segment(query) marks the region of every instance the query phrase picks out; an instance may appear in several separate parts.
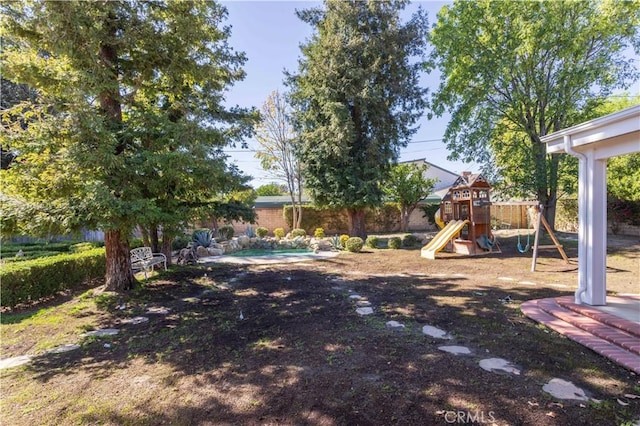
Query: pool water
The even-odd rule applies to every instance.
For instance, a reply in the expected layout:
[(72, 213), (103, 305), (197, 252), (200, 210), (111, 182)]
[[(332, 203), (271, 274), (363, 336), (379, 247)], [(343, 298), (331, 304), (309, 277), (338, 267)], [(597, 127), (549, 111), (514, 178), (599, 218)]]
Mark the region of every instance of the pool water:
[(290, 256), (301, 255), (308, 255), (313, 253), (313, 250), (303, 249), (277, 249), (273, 250), (263, 249), (247, 249), (229, 254), (229, 256), (238, 257), (252, 257), (261, 256), (284, 255)]

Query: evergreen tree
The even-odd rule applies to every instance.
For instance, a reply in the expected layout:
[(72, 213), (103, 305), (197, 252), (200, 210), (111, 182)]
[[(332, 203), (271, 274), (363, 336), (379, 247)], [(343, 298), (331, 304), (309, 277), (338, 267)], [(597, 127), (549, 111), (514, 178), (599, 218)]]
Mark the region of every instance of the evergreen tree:
[(2, 146), (9, 146), (18, 153), (18, 160), (7, 170), (3, 170), (3, 194), (27, 203), (45, 219), (71, 229), (86, 225), (104, 228), (107, 263), (106, 284), (110, 290), (129, 289), (135, 281), (130, 266), (128, 237), (136, 224), (161, 226), (168, 244), (179, 226), (222, 195), (238, 190), (247, 181), (237, 170), (226, 164), (222, 148), (239, 141), (250, 133), (254, 117), (251, 112), (238, 108), (227, 109), (222, 105), (224, 90), (245, 76), (241, 68), (246, 58), (228, 47), (229, 27), (222, 27), (227, 10), (213, 1), (31, 1), (3, 3), (5, 48), (2, 53), (3, 78), (37, 89), (39, 97), (14, 106), (4, 114), (17, 117), (2, 135)]
[(418, 11), (408, 22), (402, 23), (399, 16), (407, 1), (356, 1), (326, 0), (323, 8), (313, 8), (298, 12), (298, 18), (315, 27), (315, 35), (303, 46), (297, 74), (287, 76), (296, 112), (296, 124), (302, 134), (298, 154), (304, 166), (305, 187), (316, 204), (332, 208), (346, 208), (350, 221), (350, 236), (366, 237), (364, 218), (366, 207), (380, 205), (383, 193), (381, 184), (386, 178), (399, 151), (416, 131), (415, 125), (423, 112), (426, 90), (419, 86), (419, 77), (424, 68), (427, 22), (425, 13)]

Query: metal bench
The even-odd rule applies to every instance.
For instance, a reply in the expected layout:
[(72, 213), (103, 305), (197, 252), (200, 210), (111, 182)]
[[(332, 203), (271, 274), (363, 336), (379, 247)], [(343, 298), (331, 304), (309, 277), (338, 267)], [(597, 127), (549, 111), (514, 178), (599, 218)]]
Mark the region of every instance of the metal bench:
[(167, 270), (167, 261), (166, 256), (162, 253), (152, 253), (151, 247), (141, 247), (130, 250), (131, 258), (131, 263), (133, 272), (144, 271), (145, 281), (147, 278), (147, 272), (153, 269), (155, 265), (164, 264), (164, 269)]

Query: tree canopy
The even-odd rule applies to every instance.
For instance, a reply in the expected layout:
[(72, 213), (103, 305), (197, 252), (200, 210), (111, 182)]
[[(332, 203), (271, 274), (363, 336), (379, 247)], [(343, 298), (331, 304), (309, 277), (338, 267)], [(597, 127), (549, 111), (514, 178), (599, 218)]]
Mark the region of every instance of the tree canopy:
[(285, 95), (277, 91), (272, 91), (261, 108), (261, 119), (256, 128), (256, 138), (260, 146), (255, 156), (260, 160), (261, 167), (272, 175), (271, 176), (283, 182), (292, 202), (293, 228), (299, 228), (302, 220), (302, 204), (301, 200), (303, 191), (302, 165), (295, 152), (298, 141), (298, 136), (293, 126), (291, 109)]
[(296, 124), (302, 134), (298, 154), (304, 166), (305, 188), (317, 205), (335, 208), (346, 208), (350, 218), (350, 235), (364, 237), (364, 207), (379, 205), (382, 199), (381, 182), (385, 180), (400, 150), (416, 131), (416, 125), (425, 105), (426, 90), (419, 86), (419, 77), (424, 69), (427, 21), (425, 14), (421, 10), (405, 23), (400, 22), (400, 13), (408, 2), (348, 1), (326, 0), (323, 7), (298, 11), (298, 18), (315, 27), (315, 32), (309, 41), (301, 46), (302, 56), (299, 60), (298, 73), (288, 75), (288, 83), (296, 110)]
[(433, 110), (438, 116), (450, 111), (452, 117), (445, 133), (445, 140), (453, 158), (482, 162), (492, 171), (498, 170), (518, 192), (536, 199), (546, 205), (547, 218), (553, 223), (558, 189), (558, 172), (566, 156), (547, 156), (539, 137), (577, 123), (578, 114), (591, 107), (593, 99), (604, 99), (615, 89), (626, 87), (639, 76), (631, 58), (625, 57), (625, 49), (632, 45), (638, 51), (640, 47), (639, 30), (640, 5), (636, 2), (598, 1), (588, 2), (555, 1), (551, 2), (502, 2), (482, 0), (477, 2), (457, 1), (441, 10), (436, 27), (432, 30), (431, 41), (434, 47), (432, 59), (442, 73), (441, 84), (432, 99)]
[(388, 178), (384, 183), (383, 187), (388, 200), (396, 204), (401, 214), (401, 231), (408, 231), (409, 218), (411, 214), (422, 200), (426, 199), (433, 189), (438, 179), (427, 178), (423, 175), (428, 168), (427, 164), (419, 166), (411, 163), (396, 164), (392, 169)]
[(247, 179), (234, 167), (227, 164), (222, 148), (249, 135), (255, 116), (248, 110), (223, 106), (224, 91), (243, 76), (244, 55), (233, 51), (227, 44), (230, 28), (222, 26), (227, 10), (213, 1), (109, 1), (89, 2), (25, 1), (3, 3), (5, 48), (2, 53), (3, 77), (17, 84), (25, 84), (37, 90), (38, 99), (25, 101), (3, 112), (2, 146), (10, 146), (19, 156), (12, 166), (3, 172), (3, 194), (43, 214), (49, 221), (70, 229), (83, 225), (104, 228), (107, 259), (107, 286), (112, 289), (125, 289), (132, 285), (127, 238), (136, 224), (161, 226), (167, 241), (182, 224), (204, 209), (216, 206), (225, 195), (245, 189)]

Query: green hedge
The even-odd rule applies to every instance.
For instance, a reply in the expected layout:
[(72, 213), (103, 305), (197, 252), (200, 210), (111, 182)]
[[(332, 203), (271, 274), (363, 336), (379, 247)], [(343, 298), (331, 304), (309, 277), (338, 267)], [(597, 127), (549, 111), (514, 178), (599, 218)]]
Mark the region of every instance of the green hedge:
[[(315, 228), (323, 228), (327, 235), (343, 233), (349, 231), (349, 220), (346, 210), (330, 209), (322, 209), (311, 206), (302, 206), (302, 215), (301, 228), (305, 229), (308, 235), (313, 235)], [(390, 203), (387, 203), (380, 207), (374, 208), (367, 208), (365, 211), (365, 226), (368, 232), (390, 232), (399, 229), (400, 217), (400, 213), (396, 206)], [(290, 228), (292, 225), (292, 206), (284, 206), (283, 215), (285, 220)]]
[(2, 284), (0, 290), (0, 306), (9, 307), (54, 295), (61, 291), (77, 287), (88, 280), (103, 277), (106, 271), (105, 252), (104, 248), (98, 248), (74, 254), (61, 254), (56, 256), (41, 258), (23, 262), (17, 262), (3, 265), (0, 274), (0, 280)]

